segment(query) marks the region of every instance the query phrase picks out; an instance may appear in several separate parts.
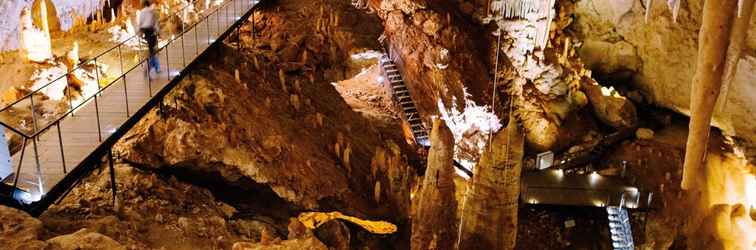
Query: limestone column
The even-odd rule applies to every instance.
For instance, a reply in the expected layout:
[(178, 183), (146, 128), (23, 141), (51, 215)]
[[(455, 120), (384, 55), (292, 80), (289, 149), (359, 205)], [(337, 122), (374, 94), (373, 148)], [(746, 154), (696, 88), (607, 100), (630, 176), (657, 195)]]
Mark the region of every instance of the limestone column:
[(457, 231), (455, 188), (453, 180), (455, 173), (453, 165), (454, 143), (453, 135), (444, 122), (435, 118), (430, 136), (431, 146), (428, 157), (428, 161), (422, 187), (415, 199), (418, 199), (416, 211), (412, 224), (411, 250), (440, 249), (453, 249), (456, 243)]
[(699, 46), (696, 73), (693, 80), (691, 95), (689, 132), (683, 169), (682, 189), (690, 190), (701, 184), (699, 182), (704, 180), (702, 168), (705, 161), (707, 146), (709, 140), (710, 124), (714, 107), (722, 85), (728, 47), (730, 43), (732, 25), (737, 15), (737, 0), (707, 0), (704, 5), (702, 25), (699, 35)]
[(522, 164), (524, 140), (515, 118), (511, 116), (507, 127), (496, 134), (492, 142), (491, 148), (486, 148), (474, 170), (474, 176), (465, 195), (460, 226), (458, 249), (472, 250), (479, 249), (514, 249), (517, 230), (517, 214), (520, 185), (520, 176)]

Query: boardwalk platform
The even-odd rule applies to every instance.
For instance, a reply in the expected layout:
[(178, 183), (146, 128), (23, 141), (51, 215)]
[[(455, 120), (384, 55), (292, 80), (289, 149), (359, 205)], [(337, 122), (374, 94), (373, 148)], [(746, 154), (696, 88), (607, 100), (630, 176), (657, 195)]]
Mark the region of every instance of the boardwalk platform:
[[(80, 171), (84, 164), (95, 165), (100, 162), (86, 162), (106, 144), (110, 148), (140, 117), (133, 116), (142, 116), (157, 103), (154, 99), (162, 97), (179, 79), (188, 72), (187, 67), (213, 45), (222, 42), (215, 39), (223, 39), (230, 34), (247, 18), (258, 1), (254, 0), (226, 0), (223, 4), (206, 12), (205, 17), (193, 26), (189, 26), (183, 33), (175, 35), (156, 55), (160, 58), (161, 68), (160, 73), (153, 72), (151, 79), (147, 77), (147, 63), (143, 60), (134, 65), (124, 65), (118, 77), (98, 94), (91, 96), (84, 104), (69, 112), (58, 121), (48, 124), (36, 124), (41, 132), (26, 138), (26, 145), (23, 150), (13, 154), (11, 164), (15, 175), (3, 180), (6, 187), (16, 185), (16, 191), (12, 196), (23, 204), (31, 204), (43, 199), (47, 199), (44, 209), (51, 203), (50, 199), (57, 200), (58, 197), (47, 197), (49, 192), (65, 178), (69, 180), (63, 184), (69, 186), (74, 183), (67, 176)], [(63, 195), (70, 187), (58, 187), (53, 196)], [(101, 151), (95, 158), (103, 159)], [(130, 119), (132, 124), (124, 126)], [(118, 67), (121, 65), (110, 65), (110, 67)]]

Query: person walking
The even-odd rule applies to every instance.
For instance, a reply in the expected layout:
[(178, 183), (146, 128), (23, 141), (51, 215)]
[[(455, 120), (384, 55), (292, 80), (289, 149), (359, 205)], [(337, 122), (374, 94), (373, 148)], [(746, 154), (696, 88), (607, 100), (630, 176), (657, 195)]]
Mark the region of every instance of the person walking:
[(160, 73), (160, 63), (156, 53), (158, 43), (159, 25), (159, 18), (152, 4), (149, 0), (145, 0), (143, 3), (143, 7), (138, 13), (138, 19), (139, 35), (144, 38), (147, 42), (149, 50), (148, 69), (146, 73), (147, 77), (151, 77), (150, 74), (152, 68), (156, 73)]

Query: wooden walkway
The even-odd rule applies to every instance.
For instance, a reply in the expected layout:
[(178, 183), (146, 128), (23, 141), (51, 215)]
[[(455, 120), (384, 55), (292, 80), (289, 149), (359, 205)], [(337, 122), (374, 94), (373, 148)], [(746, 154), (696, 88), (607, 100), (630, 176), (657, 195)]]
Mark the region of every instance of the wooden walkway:
[[(162, 71), (156, 75), (153, 71), (153, 79), (149, 81), (145, 74), (147, 62), (143, 63), (129, 72), (129, 68), (134, 67), (134, 61), (129, 65), (123, 65), (127, 72), (121, 72), (126, 77), (118, 79), (95, 98), (78, 108), (73, 115), (62, 119), (58, 126), (53, 126), (36, 139), (36, 154), (32, 140), (28, 141), (19, 176), (18, 187), (29, 192), (34, 196), (45, 193), (65, 176), (64, 165), (69, 171), (94, 151), (101, 142), (120, 127), (127, 119), (127, 102), (130, 115), (143, 106), (174, 77), (213, 43), (217, 37), (230, 28), (237, 19), (254, 6), (250, 0), (231, 0), (216, 12), (208, 11), (209, 16), (191, 29), (186, 31), (183, 36), (177, 34), (175, 40), (158, 53)], [(15, 172), (19, 164), (21, 152), (12, 157), (12, 165)], [(13, 185), (13, 180), (6, 180), (7, 184)], [(108, 65), (113, 68), (120, 65)]]

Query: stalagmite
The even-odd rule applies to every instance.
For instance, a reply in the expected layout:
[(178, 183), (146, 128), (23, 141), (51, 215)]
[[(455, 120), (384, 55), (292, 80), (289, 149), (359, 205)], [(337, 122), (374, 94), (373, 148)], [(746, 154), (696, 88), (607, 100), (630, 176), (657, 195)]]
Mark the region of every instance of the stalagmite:
[(697, 59), (697, 66), (691, 90), (690, 120), (681, 187), (686, 190), (694, 189), (704, 178), (696, 178), (704, 174), (702, 167), (705, 160), (706, 151), (709, 140), (710, 124), (713, 111), (722, 83), (727, 49), (730, 42), (731, 29), (736, 13), (737, 0), (725, 0), (721, 1), (706, 1), (704, 5), (702, 25), (699, 35), (699, 47)]
[(514, 249), (517, 230), (517, 213), (524, 142), (515, 118), (510, 116), (508, 127), (496, 133), (489, 151), (487, 149), (481, 157), (480, 161), (475, 167), (472, 181), (468, 187), (463, 205), (460, 226), (459, 240), (457, 245), (458, 249)]
[(668, 7), (671, 11), (672, 12), (673, 22), (676, 22), (679, 11), (681, 0), (668, 0)]
[(380, 204), (381, 198), (381, 182), (377, 180), (374, 186), (374, 201), (378, 204)]
[(21, 47), (25, 54), (26, 59), (33, 62), (43, 62), (53, 58), (53, 54), (48, 25), (46, 23), (46, 10), (45, 5), (43, 2), (41, 6), (42, 26), (42, 31), (33, 26), (32, 17), (32, 13), (28, 8), (24, 8), (21, 13), (20, 22), (20, 33)]
[(433, 123), (430, 137), (431, 147), (428, 156), (427, 167), (421, 189), (415, 197), (418, 201), (412, 225), (411, 250), (429, 249), (430, 243), (435, 240), (437, 247), (432, 249), (453, 249), (456, 242), (457, 231), (455, 189), (453, 180), (455, 173), (453, 165), (454, 145), (454, 139), (452, 133), (442, 120), (436, 119)]

